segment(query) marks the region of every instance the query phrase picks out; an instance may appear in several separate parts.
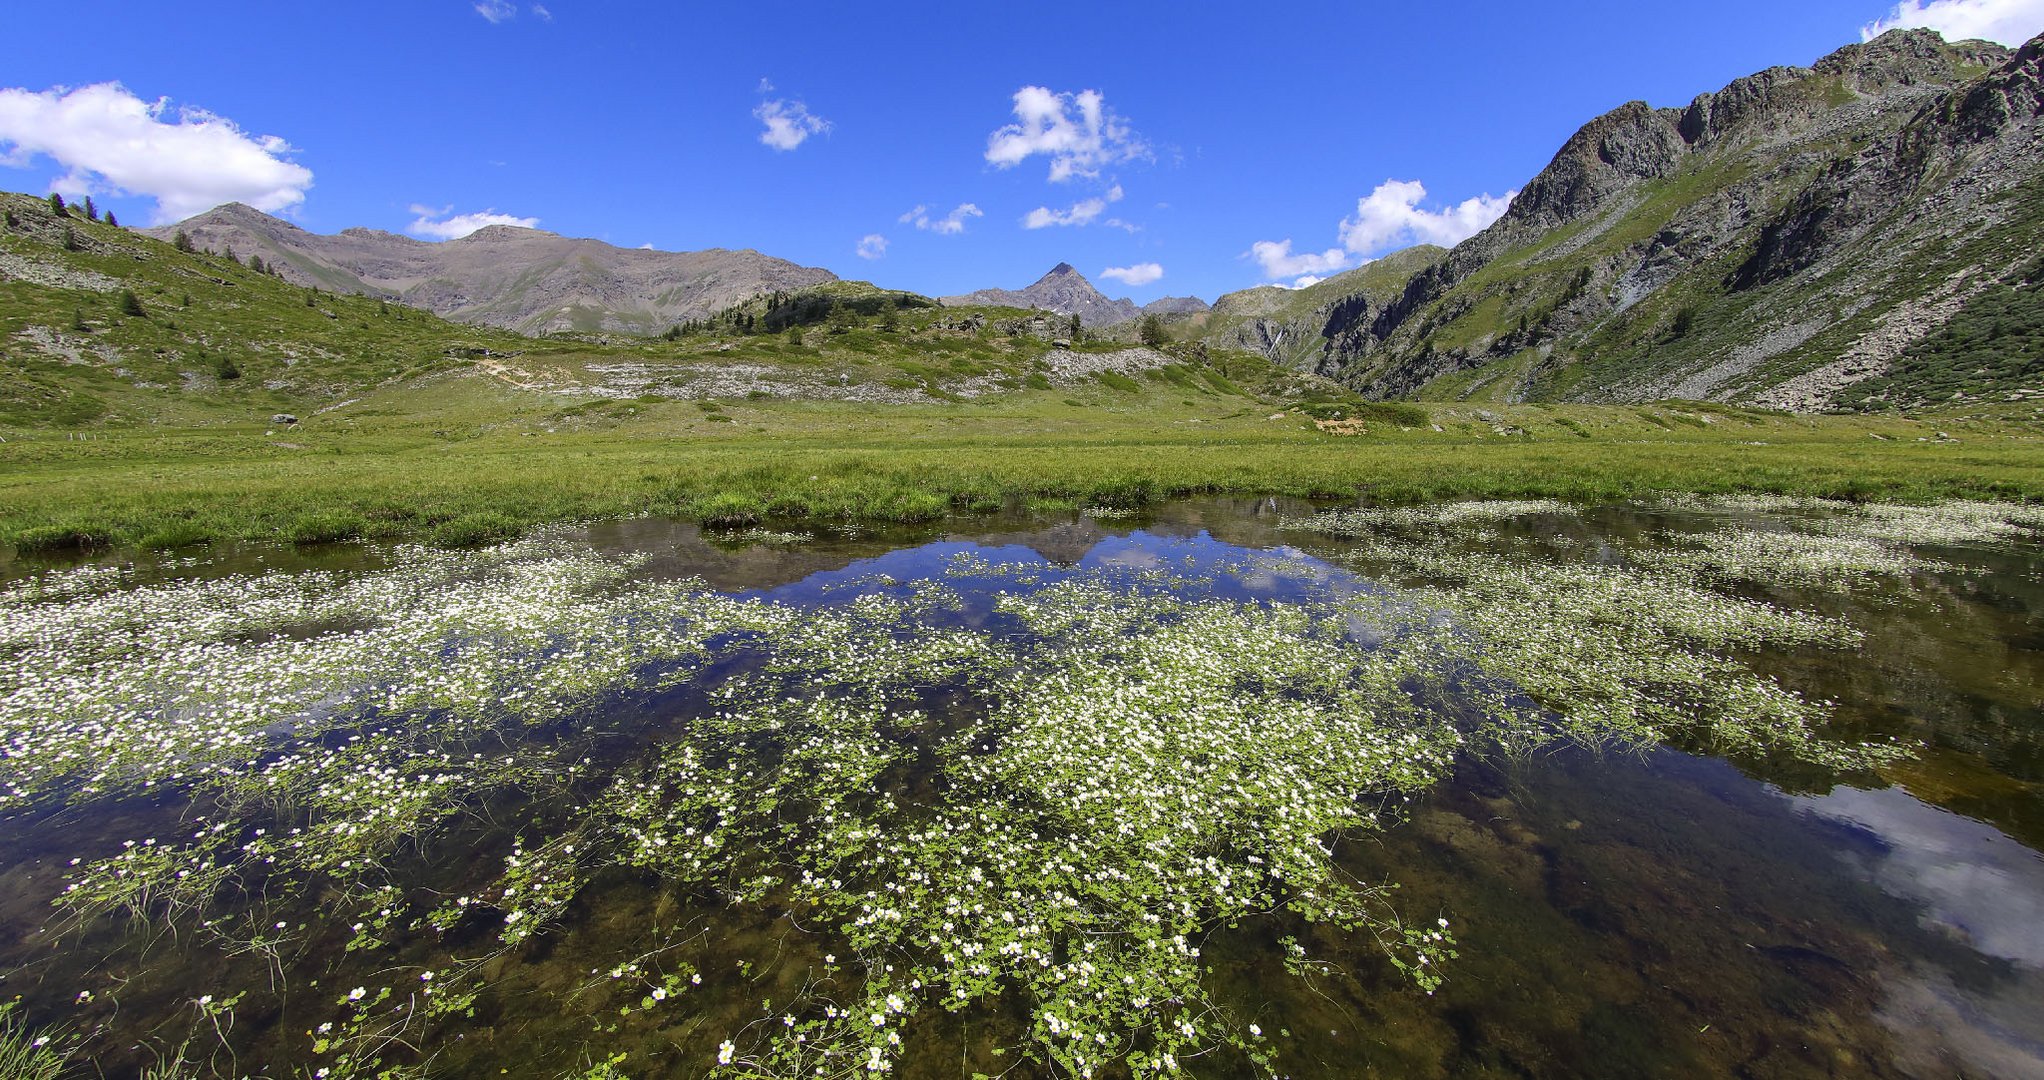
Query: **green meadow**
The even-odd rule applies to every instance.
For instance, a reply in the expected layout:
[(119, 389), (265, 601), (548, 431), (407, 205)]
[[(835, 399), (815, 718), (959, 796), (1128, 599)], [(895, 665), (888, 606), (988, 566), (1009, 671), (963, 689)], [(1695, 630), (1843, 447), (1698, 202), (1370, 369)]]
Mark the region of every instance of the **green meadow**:
[(1047, 509), (1134, 505), (1194, 493), (1277, 494), (1384, 505), (1456, 498), (1548, 497), (1591, 504), (1675, 492), (1794, 494), (1864, 501), (2044, 497), (2044, 428), (2014, 415), (1813, 418), (1707, 406), (1355, 406), (1345, 434), (1328, 434), (1305, 407), (1229, 395), (1185, 397), (1149, 386), (1132, 393), (1103, 386), (1078, 397), (1028, 391), (979, 404), (879, 405), (777, 401), (631, 401), (514, 408), (461, 427), (462, 407), (449, 406), (423, 422), (362, 406), (308, 418), (297, 427), (10, 431), (0, 449), (0, 532), (25, 551), (137, 546), (164, 549), (222, 539), (297, 542), (408, 537), (455, 545), (506, 537), (538, 523), (645, 515), (677, 516), (730, 527), (768, 522), (920, 521), (1022, 505)]

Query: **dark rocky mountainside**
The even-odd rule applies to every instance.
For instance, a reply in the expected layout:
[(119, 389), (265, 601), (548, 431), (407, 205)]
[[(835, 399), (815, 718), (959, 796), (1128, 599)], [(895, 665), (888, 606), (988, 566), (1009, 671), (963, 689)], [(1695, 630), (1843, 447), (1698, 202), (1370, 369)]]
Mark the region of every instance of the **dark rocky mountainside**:
[(387, 297), (459, 321), (507, 328), (534, 334), (560, 331), (657, 333), (681, 321), (702, 318), (762, 293), (796, 289), (836, 280), (835, 274), (748, 251), (711, 250), (680, 253), (618, 248), (597, 240), (569, 238), (541, 230), (495, 225), (456, 240), (430, 243), (378, 230), (351, 228), (334, 235), (315, 234), (239, 203), (224, 205), (175, 225), (146, 231), (167, 241), (183, 230), (198, 247), (259, 256), (288, 281), (332, 290)]
[(1294, 368), (1315, 369), (1321, 365), (1327, 349), (1326, 333), (1330, 327), (1345, 325), (1395, 300), (1412, 276), (1447, 254), (1444, 248), (1419, 244), (1297, 290), (1268, 284), (1220, 296), (1208, 313), (1183, 320), (1211, 344), (1257, 352)]
[[(2022, 298), (2030, 255), (2044, 246), (2044, 38), (2013, 52), (1985, 42), (1949, 43), (1918, 29), (1846, 47), (1806, 68), (1771, 68), (1675, 109), (1630, 102), (1588, 123), (1523, 190), (1499, 222), (1442, 256), (1420, 261), (1393, 290), (1381, 279), (1337, 302), (1325, 281), (1320, 302), (1281, 340), (1264, 316), (1213, 321), (1209, 335), (1342, 380), (1372, 397), (1636, 401), (1675, 397), (1748, 402), (1800, 410), (1927, 404), (1928, 385), (1897, 360), (1984, 296)], [(1956, 393), (2002, 400), (2035, 392), (2044, 381), (2032, 365), (2005, 365)], [(1215, 313), (1244, 307), (1230, 296)]]
[(1100, 292), (1081, 274), (1068, 263), (1060, 263), (1036, 282), (1021, 290), (985, 289), (966, 295), (940, 298), (945, 306), (1001, 306), (1047, 310), (1066, 315), (1078, 314), (1085, 326), (1099, 328), (1117, 325), (1137, 319), (1143, 311), (1127, 299), (1111, 299)]

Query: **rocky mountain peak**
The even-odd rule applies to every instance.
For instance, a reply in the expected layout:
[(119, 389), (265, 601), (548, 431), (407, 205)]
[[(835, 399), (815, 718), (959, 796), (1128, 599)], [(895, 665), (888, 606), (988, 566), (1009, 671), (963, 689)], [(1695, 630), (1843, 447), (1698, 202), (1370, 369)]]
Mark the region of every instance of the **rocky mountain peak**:
[(1129, 299), (1109, 299), (1094, 287), (1088, 279), (1069, 263), (1061, 262), (1034, 283), (1022, 290), (986, 289), (965, 295), (940, 298), (940, 302), (950, 306), (979, 305), (1018, 307), (1052, 311), (1066, 315), (1078, 315), (1085, 326), (1103, 327), (1131, 321), (1142, 313)]
[(1879, 94), (1898, 87), (1950, 87), (1985, 68), (2000, 67), (2011, 59), (2011, 50), (1979, 39), (1948, 43), (1937, 31), (1926, 29), (1896, 29), (1867, 42), (1844, 46), (1813, 64), (1816, 74), (1839, 77), (1860, 94)]
[(513, 243), (541, 237), (556, 238), (558, 234), (535, 228), (498, 224), (485, 227), (448, 242), (453, 243), (465, 242), (480, 243)]

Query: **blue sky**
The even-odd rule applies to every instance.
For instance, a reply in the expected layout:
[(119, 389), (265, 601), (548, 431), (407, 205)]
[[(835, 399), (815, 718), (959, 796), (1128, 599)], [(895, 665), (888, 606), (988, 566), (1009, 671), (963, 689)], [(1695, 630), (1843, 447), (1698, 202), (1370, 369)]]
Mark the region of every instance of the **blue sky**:
[(890, 286), (936, 294), (1025, 285), (1062, 259), (1117, 296), (1215, 295), (1266, 281), (1296, 282), (1424, 238), (1450, 240), (1487, 220), (1590, 117), (1633, 98), (1670, 106), (1772, 64), (1807, 64), (1885, 18), (2015, 36), (2044, 30), (2044, 0), (1796, 0), (1719, 0), (1711, 5), (1614, 3), (908, 5), (758, 4), (723, 10), (619, 0), (405, 0), (401, 2), (124, 4), (84, 25), (71, 18), (14, 19), (0, 85), (0, 187), (85, 191), (133, 224), (176, 215), (229, 195), (263, 203), (318, 233), (360, 224), (432, 238), (494, 214), (625, 246), (749, 248)]

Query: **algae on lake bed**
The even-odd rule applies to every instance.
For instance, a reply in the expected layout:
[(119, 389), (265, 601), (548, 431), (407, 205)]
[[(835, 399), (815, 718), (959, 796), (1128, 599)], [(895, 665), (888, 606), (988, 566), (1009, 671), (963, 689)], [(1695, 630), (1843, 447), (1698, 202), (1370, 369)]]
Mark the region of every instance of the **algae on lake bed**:
[[(1862, 631), (1841, 619), (1725, 592), (1693, 563), (1555, 561), (1499, 543), (1479, 558), (1465, 548), (1487, 521), (1565, 507), (1451, 508), (1436, 521), (1321, 517), (1308, 528), (1357, 535), (1326, 550), (1398, 585), (1380, 585), (1298, 552), (1150, 541), (1071, 568), (1013, 548), (934, 549), (915, 575), (852, 575), (806, 591), (728, 595), (557, 536), (454, 555), (406, 548), (383, 571), (248, 575), (139, 584), (99, 569), (49, 573), (9, 587), (0, 716), (18, 847), (79, 860), (48, 883), (60, 946), (9, 977), (46, 987), (28, 995), (38, 1023), (64, 1016), (104, 1061), (132, 1060), (135, 1017), (184, 1028), (210, 1056), (221, 1002), (245, 1019), (218, 1038), (245, 1067), (368, 1075), (515, 1051), (557, 1073), (618, 1054), (657, 1072), (831, 1075), (927, 1066), (914, 1049), (930, 1030), (976, 1023), (975, 1068), (1025, 1060), (1044, 1071), (1291, 1072), (1284, 1027), (1222, 988), (1200, 950), (1219, 931), (1245, 921), (1279, 921), (1285, 969), (1309, 980), (1322, 961), (1299, 943), (1329, 933), (1372, 941), (1417, 991), (1455, 976), (1448, 913), (1415, 911), (1345, 869), (1341, 849), (1395, 821), (1465, 755), (1565, 742), (1642, 746), (1673, 737), (1850, 771), (1893, 760), (1909, 748), (1829, 732), (1826, 711), (1753, 666), (1755, 652), (1853, 646)], [(543, 987), (563, 1004), (543, 1043), (482, 1050), (510, 986)], [(653, 925), (626, 937), (597, 934), (619, 890), (653, 897)], [(177, 933), (176, 964), (121, 928), (128, 918)], [(1975, 537), (2008, 542), (2008, 516), (1973, 515)], [(205, 1003), (175, 985), (210, 961)]]

